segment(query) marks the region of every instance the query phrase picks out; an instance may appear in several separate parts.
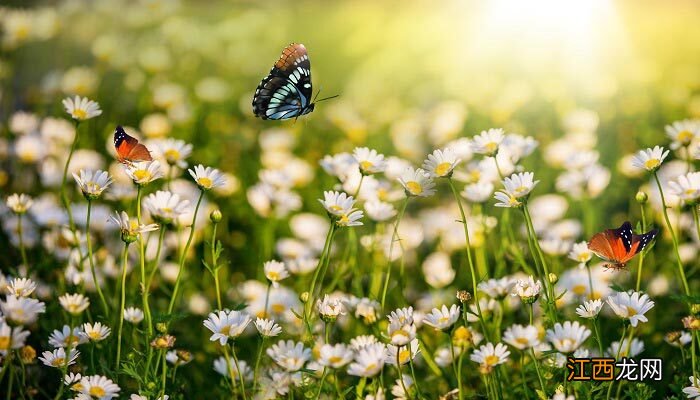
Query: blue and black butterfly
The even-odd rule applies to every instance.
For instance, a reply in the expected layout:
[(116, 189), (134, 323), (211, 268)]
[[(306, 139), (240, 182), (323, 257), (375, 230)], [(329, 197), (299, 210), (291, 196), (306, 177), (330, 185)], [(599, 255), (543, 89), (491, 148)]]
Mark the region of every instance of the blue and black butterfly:
[(306, 48), (303, 44), (292, 43), (284, 49), (279, 59), (273, 66), (269, 74), (259, 84), (254, 95), (252, 104), (254, 114), (264, 120), (282, 120), (294, 118), (313, 112), (315, 104), (312, 98), (311, 67)]

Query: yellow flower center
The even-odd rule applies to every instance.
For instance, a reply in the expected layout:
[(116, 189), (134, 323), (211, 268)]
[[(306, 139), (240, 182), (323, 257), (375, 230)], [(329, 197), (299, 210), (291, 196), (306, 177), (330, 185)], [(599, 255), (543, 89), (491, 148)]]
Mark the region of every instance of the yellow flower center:
[(83, 386), (78, 382), (71, 386), (71, 390), (78, 392), (82, 391), (83, 390)]
[(484, 364), (488, 366), (492, 366), (497, 364), (499, 360), (499, 357), (495, 355), (490, 355), (484, 358)]
[(181, 156), (179, 151), (175, 149), (168, 149), (164, 154), (165, 157), (168, 162), (172, 163), (179, 160)]
[(219, 333), (223, 334), (228, 336), (230, 333), (231, 327), (230, 325), (226, 325), (222, 327), (221, 327), (219, 331)]
[(440, 164), (435, 168), (435, 174), (439, 176), (443, 176), (450, 172), (452, 165), (453, 164), (446, 162), (444, 162)]
[(399, 352), (399, 362), (402, 364), (408, 361), (410, 356), (410, 352), (408, 349), (404, 349)]
[(0, 350), (8, 350), (10, 346), (11, 338), (8, 336), (2, 336), (4, 337), (0, 337)]
[(397, 330), (392, 333), (392, 338), (397, 337), (409, 337), (409, 333), (402, 329), (398, 329), (400, 330)]
[(660, 160), (656, 159), (650, 159), (646, 161), (645, 160), (644, 165), (646, 169), (651, 170), (657, 168), (660, 164)]
[(371, 162), (366, 160), (359, 163), (361, 170), (366, 171), (374, 167), (374, 164)]
[(342, 361), (342, 358), (338, 356), (333, 356), (329, 358), (329, 363), (334, 364), (338, 363)]
[(72, 116), (76, 119), (83, 120), (87, 118), (87, 114), (86, 110), (80, 109), (74, 109), (72, 113)]
[(365, 369), (365, 372), (368, 373), (374, 370), (377, 366), (377, 364), (376, 363), (372, 363), (368, 365), (367, 365)]
[(146, 170), (135, 170), (133, 174), (134, 176), (136, 181), (143, 181), (148, 180), (151, 176), (151, 174)]
[(60, 367), (64, 365), (65, 359), (65, 358), (60, 357), (56, 357), (51, 363), (54, 367)]
[(449, 321), (449, 317), (447, 316), (443, 316), (438, 319), (438, 323), (443, 324), (448, 322)]
[(418, 195), (422, 193), (423, 191), (421, 184), (415, 181), (408, 181), (410, 182), (406, 182), (406, 187), (409, 192), (414, 195)]
[(485, 148), (490, 154), (498, 149), (498, 143), (494, 142), (490, 142), (484, 145)]
[(280, 275), (278, 272), (274, 271), (269, 271), (267, 275), (268, 279), (272, 281), (276, 281), (280, 279)]
[(89, 393), (91, 396), (100, 398), (101, 397), (105, 396), (106, 392), (102, 387), (96, 386), (94, 386), (90, 388)]
[(100, 338), (101, 336), (99, 331), (92, 331), (88, 333), (88, 334), (91, 339), (96, 340)]
[(574, 285), (572, 288), (572, 292), (577, 295), (583, 295), (585, 294), (587, 290), (587, 286), (582, 284), (578, 284), (580, 285)]
[(636, 309), (635, 309), (630, 306), (626, 306), (628, 317), (631, 317), (637, 315), (637, 313)]
[(211, 179), (207, 177), (202, 177), (198, 179), (197, 180), (198, 184), (203, 187), (205, 188), (209, 188), (211, 187), (213, 183)]
[(524, 346), (528, 344), (529, 342), (527, 338), (523, 337), (519, 337), (515, 339), (516, 343), (520, 344)]
[(692, 132), (685, 130), (682, 131), (677, 134), (677, 140), (681, 143), (686, 145), (690, 143), (692, 140), (694, 136)]
[(282, 304), (278, 304), (280, 303), (271, 305), (271, 309), (274, 313), (279, 314), (280, 314), (285, 310), (285, 306)]

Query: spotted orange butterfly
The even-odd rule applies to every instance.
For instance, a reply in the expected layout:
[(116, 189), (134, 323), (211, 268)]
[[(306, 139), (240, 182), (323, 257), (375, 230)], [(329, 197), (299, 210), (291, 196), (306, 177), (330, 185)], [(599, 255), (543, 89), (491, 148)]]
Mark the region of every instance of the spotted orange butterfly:
[(588, 248), (595, 254), (607, 262), (607, 267), (614, 269), (624, 269), (627, 263), (637, 254), (653, 241), (658, 233), (658, 229), (653, 229), (646, 233), (639, 235), (633, 233), (632, 227), (630, 222), (624, 222), (618, 229), (607, 229), (594, 235), (588, 243)]
[(117, 126), (114, 135), (114, 143), (117, 154), (118, 161), (125, 164), (141, 161), (151, 161), (152, 158), (148, 149), (135, 138), (127, 134), (121, 126)]

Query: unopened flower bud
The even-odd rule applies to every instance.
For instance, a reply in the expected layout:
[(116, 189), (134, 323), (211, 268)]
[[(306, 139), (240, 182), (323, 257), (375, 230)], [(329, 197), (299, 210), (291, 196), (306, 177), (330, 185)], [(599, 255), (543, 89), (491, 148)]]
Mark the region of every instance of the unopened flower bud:
[(558, 277), (557, 275), (553, 273), (549, 273), (548, 278), (548, 279), (551, 284), (555, 284), (557, 283), (559, 278)]
[(36, 352), (34, 348), (31, 346), (27, 345), (23, 347), (22, 347), (19, 352), (20, 356), (21, 359), (24, 364), (29, 364), (33, 362), (35, 360), (36, 356)]
[(693, 316), (687, 316), (682, 319), (683, 324), (686, 329), (692, 330), (696, 330), (700, 329), (700, 319), (697, 318)]
[(310, 295), (308, 291), (305, 291), (300, 294), (299, 298), (302, 303), (304, 303), (308, 302), (309, 298)]
[(648, 196), (645, 192), (641, 191), (638, 191), (635, 197), (636, 201), (640, 204), (645, 204), (648, 200)]
[(167, 331), (167, 326), (166, 324), (161, 322), (156, 324), (156, 330), (161, 333), (166, 333)]
[(700, 304), (692, 304), (691, 307), (691, 312), (692, 314), (698, 316), (696, 315), (700, 314)]
[(219, 223), (222, 219), (222, 214), (220, 210), (216, 209), (217, 210), (212, 211), (210, 215), (210, 218), (211, 222), (215, 223)]

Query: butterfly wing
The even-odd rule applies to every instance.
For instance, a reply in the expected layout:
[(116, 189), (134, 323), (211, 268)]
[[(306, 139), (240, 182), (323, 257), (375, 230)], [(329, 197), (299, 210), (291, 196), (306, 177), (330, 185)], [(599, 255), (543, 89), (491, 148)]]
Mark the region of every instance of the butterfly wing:
[(588, 243), (588, 248), (599, 257), (607, 261), (616, 262), (616, 252), (613, 246), (615, 243), (613, 230), (609, 229), (602, 232), (595, 234)]
[(114, 143), (118, 159), (120, 162), (131, 161), (151, 161), (152, 158), (148, 149), (135, 138), (127, 134), (121, 126), (117, 126), (114, 135)]
[(632, 234), (631, 248), (626, 261), (627, 261), (646, 248), (655, 238), (658, 233), (658, 229), (654, 229), (641, 235)]
[(263, 119), (283, 120), (293, 118), (310, 112), (313, 108), (311, 101), (312, 91), (310, 61), (305, 47), (301, 44), (292, 43), (284, 49), (279, 59), (274, 65), (267, 77), (263, 79), (257, 88), (252, 102), (254, 114)]
[(595, 235), (589, 243), (589, 249), (602, 259), (618, 265), (623, 265), (641, 251), (655, 238), (658, 231), (654, 230), (642, 235), (634, 235), (630, 221), (626, 222), (616, 229), (608, 229)]

